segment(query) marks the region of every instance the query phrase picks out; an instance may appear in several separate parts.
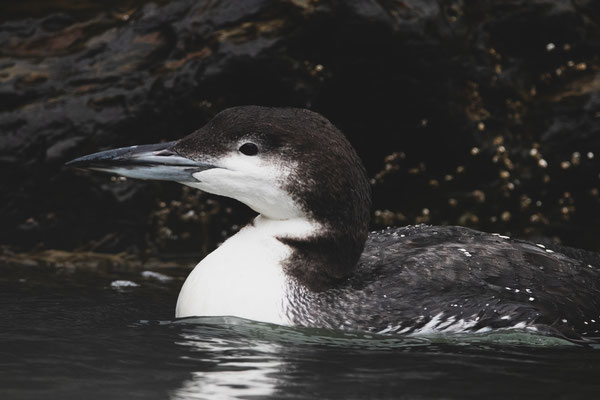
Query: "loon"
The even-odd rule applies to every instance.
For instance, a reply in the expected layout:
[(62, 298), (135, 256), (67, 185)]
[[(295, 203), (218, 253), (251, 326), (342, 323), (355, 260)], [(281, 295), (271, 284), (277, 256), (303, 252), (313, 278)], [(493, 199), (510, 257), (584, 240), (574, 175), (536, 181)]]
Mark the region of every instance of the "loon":
[(342, 133), (322, 115), (305, 109), (240, 106), (221, 111), (203, 127), (178, 141), (109, 150), (81, 157), (66, 164), (74, 167), (98, 170), (133, 178), (173, 181), (210, 193), (239, 200), (259, 214), (256, 218), (202, 260), (189, 275), (180, 292), (176, 307), (176, 318), (196, 316), (232, 316), (282, 325), (316, 327), (389, 334), (476, 333), (512, 329), (527, 330), (577, 341), (600, 341), (600, 254), (556, 245), (550, 247), (457, 226), (406, 226), (369, 233), (371, 196), (367, 174), (356, 152)]

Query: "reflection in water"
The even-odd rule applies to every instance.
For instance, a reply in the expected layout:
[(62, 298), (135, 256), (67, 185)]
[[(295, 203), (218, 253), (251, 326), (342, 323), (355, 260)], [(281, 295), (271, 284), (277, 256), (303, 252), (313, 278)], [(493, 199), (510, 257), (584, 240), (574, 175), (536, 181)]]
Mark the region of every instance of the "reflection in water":
[[(110, 287), (111, 278), (99, 283), (94, 274), (71, 283), (65, 275), (35, 280), (29, 276), (8, 277), (0, 275), (0, 399), (42, 399), (83, 398), (87, 400), (126, 399), (207, 399), (264, 397), (282, 399), (417, 398), (421, 399), (542, 398), (596, 398), (599, 391), (600, 351), (541, 336), (516, 331), (483, 335), (454, 335), (431, 337), (382, 336), (322, 329), (290, 328), (233, 318), (198, 318), (170, 321), (179, 284), (160, 286), (142, 281), (139, 287), (119, 291)], [(119, 279), (134, 279), (122, 273)]]
[[(567, 348), (573, 345), (563, 340), (522, 332), (508, 332), (483, 335), (464, 335), (417, 337), (376, 335), (320, 329), (284, 327), (230, 317), (206, 317), (186, 319), (172, 323), (179, 335), (176, 345), (180, 347), (179, 356), (193, 364), (194, 370), (178, 389), (171, 392), (171, 399), (248, 398), (254, 396), (270, 396), (276, 398), (288, 398), (300, 393), (323, 393), (332, 398), (350, 398), (360, 393), (365, 396), (374, 394), (373, 390), (410, 392), (415, 390), (436, 396), (441, 394), (440, 387), (429, 384), (451, 377), (460, 377), (459, 381), (471, 381), (476, 374), (501, 381), (520, 376), (522, 371), (515, 372), (516, 366), (537, 365), (541, 359), (528, 357), (527, 348)], [(489, 368), (476, 372), (487, 363), (492, 364)], [(371, 382), (363, 386), (357, 379)], [(495, 377), (490, 377), (490, 371), (494, 371)]]
[(276, 359), (266, 360), (267, 354), (274, 354), (280, 346), (272, 344), (258, 344), (247, 349), (258, 354), (241, 357), (236, 353), (227, 357), (227, 352), (236, 348), (226, 346), (220, 347), (218, 343), (208, 343), (195, 340), (198, 336), (190, 335), (185, 335), (188, 341), (179, 344), (196, 347), (200, 350), (209, 351), (216, 351), (224, 353), (217, 367), (204, 371), (194, 371), (191, 378), (183, 383), (181, 388), (173, 393), (172, 399), (205, 398), (237, 398), (249, 396), (261, 396), (274, 394), (276, 384), (276, 375), (282, 363)]
[[(185, 358), (192, 358), (202, 362), (202, 369), (191, 372), (191, 378), (183, 382), (181, 387), (172, 393), (171, 399), (206, 399), (229, 398), (246, 398), (250, 396), (266, 396), (271, 395), (275, 392), (277, 384), (277, 376), (282, 366), (282, 360), (279, 356), (282, 351), (282, 345), (265, 341), (258, 341), (236, 334), (235, 329), (227, 332), (235, 334), (226, 338), (207, 335), (207, 330), (214, 330), (216, 334), (223, 334), (222, 328), (206, 326), (212, 319), (199, 320), (205, 323), (201, 325), (187, 327), (180, 333), (183, 340), (177, 341), (178, 345), (186, 347), (188, 354)], [(237, 324), (234, 319), (224, 318), (221, 322)]]

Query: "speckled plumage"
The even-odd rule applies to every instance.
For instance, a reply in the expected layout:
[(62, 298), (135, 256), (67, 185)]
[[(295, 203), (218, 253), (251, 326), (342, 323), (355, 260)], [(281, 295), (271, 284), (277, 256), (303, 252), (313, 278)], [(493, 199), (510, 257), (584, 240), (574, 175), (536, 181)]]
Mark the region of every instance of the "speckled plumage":
[(293, 285), (290, 290), (295, 300), (295, 307), (291, 309), (292, 317), (298, 324), (389, 333), (423, 333), (424, 327), (431, 332), (484, 332), (490, 329), (511, 328), (523, 328), (566, 337), (572, 340), (600, 339), (600, 255), (582, 250), (567, 248), (548, 248), (528, 242), (454, 226), (442, 227), (419, 225), (374, 232), (370, 234), (358, 265), (353, 275), (329, 290), (315, 293)]

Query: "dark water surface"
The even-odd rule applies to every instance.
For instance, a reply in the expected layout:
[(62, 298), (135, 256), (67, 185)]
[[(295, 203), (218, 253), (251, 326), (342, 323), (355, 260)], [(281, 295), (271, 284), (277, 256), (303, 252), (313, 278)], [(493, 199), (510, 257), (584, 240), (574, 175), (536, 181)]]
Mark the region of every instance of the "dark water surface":
[(600, 388), (600, 350), (572, 345), (567, 342), (520, 333), (429, 338), (372, 336), (323, 330), (286, 328), (231, 318), (201, 318), (172, 321), (174, 307), (181, 282), (180, 277), (164, 282), (132, 272), (124, 278), (137, 282), (139, 287), (117, 289), (110, 286), (114, 278), (90, 273), (20, 272), (0, 275), (0, 399), (160, 399), (281, 398), (297, 399), (328, 398), (344, 399), (363, 398), (417, 399), (448, 398), (597, 398)]

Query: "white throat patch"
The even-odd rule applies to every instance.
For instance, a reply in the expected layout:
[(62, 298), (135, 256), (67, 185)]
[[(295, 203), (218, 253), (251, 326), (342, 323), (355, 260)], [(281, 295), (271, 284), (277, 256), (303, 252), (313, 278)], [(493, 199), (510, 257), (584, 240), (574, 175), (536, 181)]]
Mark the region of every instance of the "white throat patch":
[(283, 187), (294, 166), (285, 165), (277, 163), (271, 159), (264, 159), (259, 156), (246, 156), (236, 151), (228, 155), (220, 158), (215, 162), (218, 168), (210, 169), (194, 173), (193, 177), (199, 181), (186, 184), (206, 192), (236, 199), (245, 204), (265, 217), (273, 219), (294, 219), (304, 216), (303, 211)]
[(291, 249), (276, 237), (304, 238), (315, 235), (321, 229), (319, 225), (304, 218), (276, 220), (259, 215), (253, 223), (245, 227), (201, 261), (187, 278), (180, 292), (176, 309), (176, 318), (195, 316), (233, 316), (283, 325), (292, 325), (286, 316), (289, 305), (287, 294), (287, 279), (281, 263), (290, 255)]

